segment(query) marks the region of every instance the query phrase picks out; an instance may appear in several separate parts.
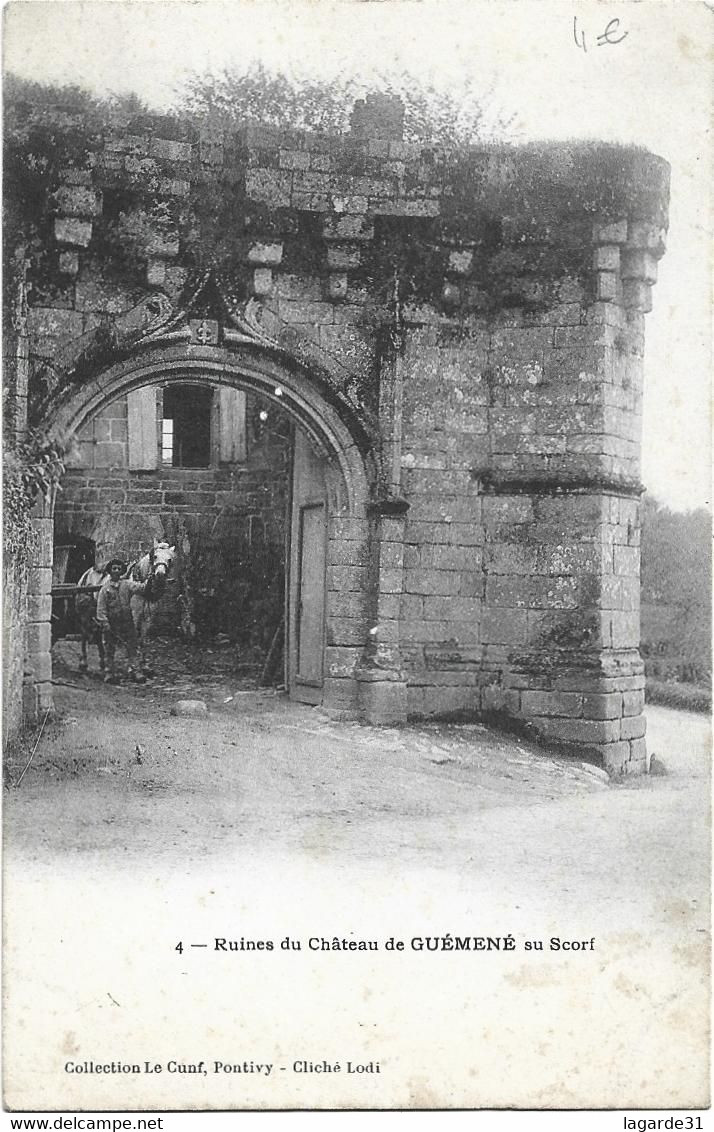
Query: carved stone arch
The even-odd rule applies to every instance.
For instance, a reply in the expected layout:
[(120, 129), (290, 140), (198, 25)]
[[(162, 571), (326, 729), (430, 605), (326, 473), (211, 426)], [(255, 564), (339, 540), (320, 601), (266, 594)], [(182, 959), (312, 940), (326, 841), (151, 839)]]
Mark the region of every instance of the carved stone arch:
[[(230, 349), (208, 346), (202, 347), (179, 345), (146, 349), (105, 369), (94, 378), (66, 391), (62, 399), (48, 413), (45, 422), (51, 434), (66, 436), (75, 432), (107, 404), (123, 394), (145, 385), (189, 382), (236, 386), (277, 403), (306, 433), (315, 451), (339, 470), (343, 499), (339, 506), (352, 516), (363, 517), (378, 479), (379, 449), (374, 436), (360, 419), (357, 411), (318, 383), (301, 364), (276, 356), (274, 351), (247, 344)], [(338, 493), (338, 481), (332, 476), (331, 488)]]

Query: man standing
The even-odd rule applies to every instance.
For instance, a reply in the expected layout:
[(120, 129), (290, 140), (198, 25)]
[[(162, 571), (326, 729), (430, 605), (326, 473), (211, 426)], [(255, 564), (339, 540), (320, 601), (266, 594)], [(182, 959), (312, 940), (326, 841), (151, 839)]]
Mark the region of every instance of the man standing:
[(127, 566), (121, 559), (113, 559), (108, 563), (107, 570), (108, 574), (98, 595), (96, 617), (101, 627), (106, 658), (107, 672), (104, 679), (105, 683), (118, 683), (115, 667), (115, 650), (117, 642), (125, 644), (129, 665), (129, 674), (134, 683), (145, 683), (146, 679), (137, 666), (137, 636), (130, 608), (130, 599), (133, 594), (145, 592), (147, 582), (138, 582), (123, 576), (126, 572)]

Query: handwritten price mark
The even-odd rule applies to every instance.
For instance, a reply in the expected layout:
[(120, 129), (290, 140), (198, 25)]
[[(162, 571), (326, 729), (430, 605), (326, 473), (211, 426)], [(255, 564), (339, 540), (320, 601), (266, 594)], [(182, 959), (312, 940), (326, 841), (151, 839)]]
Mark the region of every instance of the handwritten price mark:
[[(609, 21), (603, 32), (596, 37), (596, 43), (598, 47), (609, 45), (615, 45), (621, 43), (630, 33), (626, 30), (620, 31), (620, 19), (616, 17)], [(581, 49), (586, 53), (588, 49), (587, 42), (587, 37), (585, 29), (579, 31), (578, 24), (578, 18), (576, 15), (573, 20), (573, 36), (576, 46)]]

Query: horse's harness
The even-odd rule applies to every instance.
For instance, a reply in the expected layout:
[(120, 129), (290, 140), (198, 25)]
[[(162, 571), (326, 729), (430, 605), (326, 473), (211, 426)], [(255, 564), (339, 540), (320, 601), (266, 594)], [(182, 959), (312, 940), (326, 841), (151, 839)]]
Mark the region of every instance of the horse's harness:
[(140, 568), (141, 558), (130, 564), (125, 575), (126, 579), (131, 577), (134, 581), (145, 582), (146, 586), (142, 596), (149, 601), (157, 600), (162, 594), (156, 592), (157, 588), (163, 591), (170, 564), (163, 563), (166, 572), (161, 576), (157, 575), (156, 570), (157, 565), (155, 550), (151, 549), (147, 555), (149, 562), (149, 574), (145, 578), (141, 576)]

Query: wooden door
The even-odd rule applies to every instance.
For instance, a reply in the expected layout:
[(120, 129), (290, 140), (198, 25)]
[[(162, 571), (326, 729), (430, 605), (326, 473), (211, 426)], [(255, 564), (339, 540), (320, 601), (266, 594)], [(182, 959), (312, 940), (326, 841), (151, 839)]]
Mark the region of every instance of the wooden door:
[(311, 504), (300, 508), (299, 531), (300, 542), (297, 623), (297, 662), (296, 683), (304, 688), (322, 690), (324, 641), (325, 537), (325, 509), (323, 504)]
[(306, 436), (298, 428), (295, 438), (293, 460), (291, 542), (289, 558), (289, 577), (287, 589), (288, 613), (287, 681), (291, 698), (306, 703), (321, 704), (324, 675), (326, 559), (327, 535), (327, 506), (323, 460), (315, 455)]

